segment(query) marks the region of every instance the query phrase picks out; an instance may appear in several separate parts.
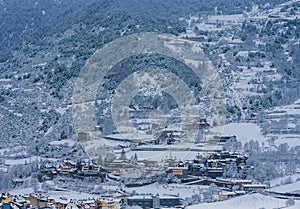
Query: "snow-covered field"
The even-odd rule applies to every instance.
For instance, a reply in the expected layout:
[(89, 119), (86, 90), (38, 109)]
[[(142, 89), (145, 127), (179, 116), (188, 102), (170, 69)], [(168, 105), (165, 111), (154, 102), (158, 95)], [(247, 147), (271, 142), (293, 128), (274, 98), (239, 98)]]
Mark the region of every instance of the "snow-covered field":
[(300, 181), (296, 181), (296, 182), (284, 185), (274, 187), (269, 190), (275, 192), (280, 193), (287, 193), (300, 194)]
[(5, 165), (24, 165), (28, 163), (31, 163), (33, 161), (42, 159), (40, 158), (42, 157), (34, 156), (32, 157), (25, 158), (19, 159), (9, 159), (5, 160)]
[(267, 111), (268, 116), (272, 117), (276, 117), (288, 115), (300, 115), (300, 98), (293, 103), (294, 104), (283, 106), (278, 106), (273, 109), (269, 111)]
[[(42, 194), (50, 199), (53, 199), (58, 201), (67, 203), (71, 201), (69, 200), (77, 200), (90, 199), (95, 198), (95, 199), (100, 197), (100, 195), (91, 194), (82, 192), (70, 191), (49, 191), (45, 193)], [(26, 195), (32, 193), (33, 193), (33, 188), (31, 187), (23, 189), (14, 189), (10, 191), (10, 194), (13, 195)]]
[(288, 181), (295, 182), (296, 182), (298, 178), (300, 181), (300, 174), (295, 174), (293, 175), (287, 176), (279, 178), (277, 178), (273, 180), (270, 181), (270, 186), (273, 187), (279, 186), (283, 184), (285, 184), (283, 183)]
[(234, 135), (238, 138), (237, 139), (243, 143), (250, 141), (251, 139), (259, 141), (261, 143), (266, 141), (266, 140), (265, 136), (263, 136), (258, 125), (254, 123), (229, 123), (228, 125), (227, 123), (224, 127), (223, 135), (230, 135), (228, 136)]
[(64, 139), (66, 140), (54, 141), (53, 141), (48, 144), (53, 145), (62, 145), (66, 143), (67, 144), (70, 146), (74, 145), (75, 143), (75, 141), (70, 139)]
[(300, 174), (298, 173), (296, 174), (279, 178), (270, 181), (270, 191), (283, 194), (285, 193), (300, 194)]
[(285, 143), (286, 143), (290, 146), (299, 146), (300, 142), (300, 136), (296, 134), (287, 134), (273, 135), (271, 134), (266, 136), (270, 137), (274, 136), (276, 137), (275, 144), (275, 145), (279, 145)]
[(5, 165), (9, 166), (16, 165), (23, 165), (28, 164), (36, 160), (40, 161), (41, 159), (44, 160), (52, 161), (56, 161), (59, 159), (53, 158), (45, 158), (37, 156), (34, 156), (25, 158), (17, 159), (9, 159), (5, 160)]
[(194, 194), (199, 194), (200, 192), (198, 191), (202, 188), (207, 188), (207, 186), (200, 186), (192, 185), (188, 186), (176, 184), (162, 185), (157, 183), (153, 183), (155, 184), (152, 184), (140, 187), (130, 188), (128, 188), (124, 189), (128, 192), (136, 191), (137, 193), (142, 194), (147, 194), (151, 193), (154, 194), (159, 194), (160, 196), (165, 195), (179, 195), (179, 197), (183, 198), (190, 197)]
[[(249, 194), (231, 199), (224, 201), (212, 203), (206, 203), (187, 207), (187, 209), (222, 209), (258, 209), (263, 208), (268, 209), (281, 208), (286, 206), (286, 200), (282, 199), (278, 199), (271, 197), (266, 196), (258, 193), (253, 193), (255, 194)], [(300, 208), (300, 201), (295, 201), (295, 205), (290, 207), (287, 208), (289, 209), (293, 209)]]

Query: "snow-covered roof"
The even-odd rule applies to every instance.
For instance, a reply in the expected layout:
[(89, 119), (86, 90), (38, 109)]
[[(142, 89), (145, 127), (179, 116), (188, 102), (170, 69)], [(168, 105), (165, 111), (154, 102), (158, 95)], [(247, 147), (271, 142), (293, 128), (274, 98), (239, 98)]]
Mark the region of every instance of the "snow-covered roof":
[(126, 199), (129, 199), (133, 200), (148, 199), (152, 199), (154, 198), (150, 195), (144, 195), (142, 196), (131, 196)]
[(188, 170), (188, 167), (170, 167), (167, 169), (172, 170)]
[(243, 187), (246, 188), (265, 188), (268, 186), (264, 184), (243, 184)]

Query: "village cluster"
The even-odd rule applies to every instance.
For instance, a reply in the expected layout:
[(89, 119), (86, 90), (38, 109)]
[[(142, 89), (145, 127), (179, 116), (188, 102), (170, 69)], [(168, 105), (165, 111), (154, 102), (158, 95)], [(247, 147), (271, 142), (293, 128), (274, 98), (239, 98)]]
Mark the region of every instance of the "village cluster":
[(32, 208), (36, 208), (51, 209), (55, 208), (58, 209), (82, 209), (80, 208), (89, 209), (125, 209), (129, 206), (139, 206), (143, 208), (157, 208), (157, 209), (162, 207), (167, 208), (185, 208), (185, 203), (183, 199), (175, 196), (144, 195), (140, 195), (130, 196), (127, 194), (120, 192), (116, 192), (107, 196), (102, 196), (98, 198), (90, 198), (74, 199), (65, 197), (53, 196), (49, 196), (41, 194), (32, 194), (26, 195), (12, 196), (7, 193), (3, 193), (0, 197), (0, 205), (2, 209)]
[[(186, 185), (210, 185), (214, 184), (221, 189), (218, 193), (217, 200), (222, 201), (232, 197), (243, 195), (249, 192), (256, 191), (262, 191), (266, 189), (268, 185), (260, 184), (254, 184), (251, 180), (247, 180), (243, 174), (252, 167), (246, 165), (248, 155), (224, 151), (220, 151), (209, 156), (208, 158), (204, 159), (199, 155), (193, 160), (181, 161), (174, 161), (167, 167), (162, 175), (173, 176), (169, 183), (178, 183)], [(142, 208), (156, 208), (167, 207), (185, 208), (187, 204), (184, 199), (178, 196), (167, 195), (161, 196), (153, 194), (133, 194), (122, 189), (119, 189), (109, 194), (99, 194), (99, 198), (89, 198), (83, 199), (69, 198), (56, 196), (52, 197), (46, 194), (40, 193), (16, 196), (12, 196), (8, 194), (2, 194), (0, 201), (2, 209), (21, 208), (47, 208), (70, 209), (82, 208), (91, 209), (122, 209), (131, 206), (139, 206)], [(123, 183), (127, 188), (144, 186), (156, 182), (158, 177), (131, 178), (129, 180), (120, 176), (118, 169), (107, 169), (88, 159), (83, 159), (77, 160), (73, 156), (59, 162), (55, 161), (42, 161), (40, 167), (38, 177), (39, 181), (43, 182), (54, 179), (58, 177), (68, 177), (82, 179), (97, 179), (101, 182), (111, 181)], [(230, 165), (236, 166), (237, 171), (241, 174), (241, 178), (225, 178), (226, 171)], [(111, 163), (120, 165), (128, 163), (128, 159), (123, 156)], [(232, 137), (223, 137), (223, 140), (228, 139), (232, 139)], [(15, 184), (19, 183), (16, 180)]]

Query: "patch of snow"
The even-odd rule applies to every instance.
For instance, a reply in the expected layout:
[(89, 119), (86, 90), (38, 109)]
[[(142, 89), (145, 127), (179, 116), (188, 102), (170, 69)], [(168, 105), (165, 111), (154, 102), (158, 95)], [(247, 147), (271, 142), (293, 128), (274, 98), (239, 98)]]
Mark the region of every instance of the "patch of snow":
[(5, 162), (6, 165), (21, 165), (19, 164), (23, 165), (27, 163), (28, 165), (31, 162), (37, 160), (35, 159), (40, 160), (41, 157), (35, 156), (32, 157), (30, 158), (31, 157), (19, 159), (6, 159)]
[(179, 197), (182, 198), (190, 197), (194, 194), (199, 194), (200, 192), (199, 190), (202, 188), (207, 188), (207, 186), (203, 186), (191, 185), (187, 186), (178, 184), (174, 184), (162, 185), (157, 183), (153, 183), (155, 184), (152, 184), (144, 186), (132, 188), (126, 188), (125, 190), (128, 192), (132, 192), (135, 190), (137, 193), (142, 194), (150, 194), (148, 193), (157, 194), (157, 192), (160, 196), (167, 195), (178, 195), (179, 193)]
[[(261, 194), (257, 193), (253, 193), (255, 194), (249, 194), (224, 201), (212, 203), (207, 203), (195, 205), (187, 207), (187, 209), (214, 209), (218, 208), (227, 209), (254, 209), (263, 208), (267, 209), (280, 208), (286, 206), (285, 202), (287, 201), (283, 199), (278, 199)], [(296, 206), (299, 207), (300, 205), (300, 201), (296, 201)]]
[(260, 127), (257, 124), (253, 123), (229, 123), (224, 126), (223, 135), (234, 135), (238, 138), (236, 139), (240, 141), (243, 143), (250, 141), (251, 139), (259, 141), (261, 143), (266, 141), (266, 137), (262, 135)]
[(208, 20), (209, 22), (212, 21), (216, 21), (237, 22), (241, 23), (245, 20), (245, 16), (242, 14), (236, 14), (232, 15), (218, 15), (208, 16)]
[(300, 142), (300, 136), (296, 134), (285, 134), (275, 135), (269, 134), (271, 135), (267, 135), (267, 137), (274, 137), (274, 136), (276, 137), (275, 144), (275, 145), (279, 145), (285, 143), (286, 143), (290, 146), (299, 146)]
[(11, 81), (11, 79), (0, 79), (0, 82), (7, 82)]
[(56, 111), (62, 115), (64, 115), (66, 111), (66, 108), (58, 107), (60, 108), (56, 108)]
[(277, 178), (275, 179), (270, 181), (270, 185), (271, 187), (275, 187), (281, 185), (281, 183), (285, 181), (289, 178), (294, 182), (296, 182), (298, 178), (299, 180), (300, 178), (300, 174), (296, 174), (288, 176)]
[(289, 193), (300, 194), (300, 181), (296, 181), (296, 182), (284, 185), (274, 187), (270, 189), (271, 191), (279, 193)]
[(56, 146), (58, 145), (62, 145), (66, 143), (70, 146), (73, 146), (76, 142), (74, 140), (70, 139), (64, 139), (66, 140), (61, 140), (53, 141), (48, 144)]

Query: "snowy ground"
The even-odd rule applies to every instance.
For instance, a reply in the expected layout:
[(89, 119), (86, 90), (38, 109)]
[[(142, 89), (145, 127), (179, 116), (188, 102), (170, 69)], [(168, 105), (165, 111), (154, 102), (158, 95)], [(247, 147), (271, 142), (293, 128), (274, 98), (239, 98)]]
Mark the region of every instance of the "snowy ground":
[(64, 139), (66, 140), (61, 140), (53, 141), (48, 144), (53, 145), (57, 145), (55, 146), (60, 145), (68, 144), (69, 146), (73, 146), (75, 143), (75, 141), (71, 139)]
[[(269, 121), (274, 123), (278, 123), (279, 125), (277, 128), (279, 131), (280, 129), (280, 134), (275, 133), (273, 134), (268, 134), (267, 137), (272, 137), (276, 138), (275, 143), (275, 145), (280, 145), (278, 144), (286, 143), (290, 146), (299, 146), (300, 144), (300, 138), (299, 134), (296, 134), (299, 128), (300, 114), (300, 101), (298, 98), (293, 104), (282, 106), (278, 106), (270, 110), (265, 111), (266, 115), (266, 117)], [(272, 129), (277, 130), (275, 128)]]
[(9, 166), (16, 165), (24, 165), (32, 162), (36, 160), (40, 161), (41, 159), (43, 160), (56, 161), (59, 159), (53, 158), (44, 158), (37, 156), (33, 156), (31, 157), (24, 158), (18, 159), (9, 159), (5, 160), (5, 165)]
[(290, 146), (299, 146), (300, 144), (300, 136), (295, 134), (281, 134), (279, 135), (271, 134), (266, 136), (269, 137), (269, 138), (273, 136), (277, 137), (276, 138), (275, 143), (275, 145), (279, 145), (285, 143), (286, 143)]
[(240, 141), (243, 143), (250, 141), (251, 139), (259, 141), (261, 143), (266, 141), (266, 140), (265, 136), (263, 136), (258, 125), (254, 123), (229, 123), (224, 126), (223, 135), (226, 136), (230, 136), (235, 135), (239, 141)]
[(296, 174), (292, 175), (279, 178), (277, 178), (273, 180), (270, 181), (270, 186), (273, 187), (279, 186), (283, 184), (284, 181), (285, 183), (288, 179), (289, 181), (291, 180), (292, 182), (296, 182), (299, 178), (300, 180), (300, 174)]
[(28, 163), (31, 163), (32, 161), (39, 160), (42, 158), (38, 156), (34, 156), (32, 157), (25, 158), (19, 159), (9, 159), (5, 160), (5, 165), (24, 165)]
[(293, 103), (294, 104), (283, 106), (278, 106), (271, 110), (265, 112), (271, 117), (281, 117), (287, 115), (300, 115), (300, 98)]
[(198, 186), (196, 185), (188, 186), (176, 184), (163, 185), (156, 183), (153, 184), (140, 187), (130, 188), (128, 188), (124, 189), (128, 192), (130, 192), (135, 191), (140, 194), (148, 194), (150, 193), (155, 194), (159, 194), (160, 196), (165, 195), (178, 195), (179, 193), (179, 197), (183, 198), (190, 197), (194, 194), (199, 194), (200, 192), (198, 191), (202, 188), (207, 188), (207, 186)]
[(300, 181), (296, 181), (296, 182), (284, 185), (274, 187), (269, 190), (275, 192), (280, 193), (287, 193), (300, 194)]
[[(130, 193), (134, 191), (139, 194), (159, 194), (160, 196), (169, 195), (178, 195), (182, 198), (190, 197), (194, 194), (199, 194), (201, 189), (206, 189), (208, 186), (198, 186), (194, 185), (192, 186), (188, 186), (177, 184), (172, 184), (164, 185), (155, 183), (148, 185), (139, 187), (127, 188), (125, 187), (123, 188), (125, 191)], [(68, 200), (73, 199), (77, 199), (98, 198), (102, 195), (98, 194), (91, 194), (82, 192), (70, 191), (48, 191), (43, 193), (50, 198), (57, 199), (63, 197)], [(13, 195), (24, 195), (34, 193), (32, 187), (21, 189), (12, 189), (9, 193)], [(105, 184), (101, 187), (106, 190), (118, 190), (120, 187), (109, 185), (105, 185)]]
[[(258, 193), (253, 193), (255, 194), (249, 194), (231, 199), (224, 201), (212, 203), (206, 203), (187, 207), (187, 209), (216, 209), (220, 208), (225, 209), (257, 209), (261, 208), (270, 209), (285, 207), (286, 205), (286, 200), (282, 199), (278, 199), (271, 197), (266, 196)], [(293, 209), (300, 208), (300, 201), (295, 201), (295, 205), (290, 207), (287, 208), (289, 209)]]
[(9, 191), (10, 194), (13, 195), (26, 195), (32, 193), (34, 193), (34, 191), (32, 187), (27, 187), (29, 188), (16, 188)]
[[(193, 144), (177, 143), (179, 144), (169, 145), (152, 145), (142, 146), (141, 148), (147, 149), (151, 148), (158, 149), (158, 148), (167, 149), (164, 151), (154, 151), (144, 150), (134, 151), (130, 151), (127, 153), (127, 157), (133, 156), (137, 154), (139, 160), (144, 160), (142, 159), (160, 161), (164, 159), (167, 159), (172, 158), (178, 160), (190, 160), (195, 159), (196, 156), (200, 154), (203, 155), (210, 151), (212, 152), (216, 150), (222, 150), (222, 146), (220, 145), (208, 144), (203, 143), (199, 144)], [(188, 150), (179, 150), (177, 149), (182, 149), (180, 148), (185, 148)]]
[(298, 173), (296, 174), (279, 178), (270, 181), (270, 191), (278, 193), (287, 193), (300, 194), (300, 173)]
[[(71, 199), (72, 200), (79, 200), (96, 198), (100, 198), (100, 195), (86, 193), (82, 192), (70, 191), (48, 191), (42, 194), (46, 196), (50, 199), (53, 199), (57, 201), (62, 202), (69, 203)], [(30, 188), (20, 189), (15, 189), (10, 191), (9, 193), (12, 195), (25, 195), (34, 193), (32, 187), (28, 187)]]

